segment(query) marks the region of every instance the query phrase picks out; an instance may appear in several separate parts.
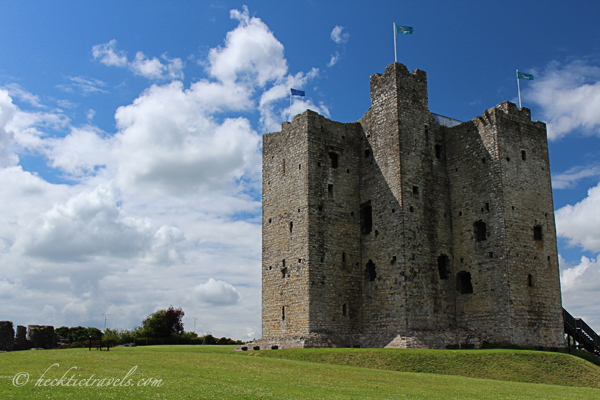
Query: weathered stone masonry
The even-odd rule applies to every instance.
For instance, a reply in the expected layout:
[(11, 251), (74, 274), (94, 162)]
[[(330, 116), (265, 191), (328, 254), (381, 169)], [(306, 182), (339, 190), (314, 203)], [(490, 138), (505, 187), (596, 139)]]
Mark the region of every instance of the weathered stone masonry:
[(348, 346), (377, 347), (414, 347), (479, 346), (483, 340), (524, 345), (563, 346), (563, 327), (555, 228), (545, 123), (531, 121), (530, 111), (507, 102), (485, 111), (483, 115), (454, 127), (440, 126), (428, 108), (427, 80), (425, 71), (410, 71), (397, 62), (371, 78), (371, 107), (358, 123), (335, 123), (309, 110), (282, 125), (282, 131), (263, 136), (263, 260), (262, 339), (249, 345), (264, 348)]

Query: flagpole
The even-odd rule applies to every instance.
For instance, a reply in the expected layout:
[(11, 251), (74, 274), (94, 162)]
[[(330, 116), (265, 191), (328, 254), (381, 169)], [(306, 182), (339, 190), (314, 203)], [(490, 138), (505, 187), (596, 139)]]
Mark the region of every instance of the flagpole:
[(395, 58), (395, 62), (397, 62), (397, 54), (396, 39), (396, 35), (397, 35), (395, 22), (393, 23), (394, 37), (394, 46)]
[(518, 90), (519, 104), (519, 108), (522, 108), (521, 102), (520, 85), (519, 78), (519, 74), (518, 69), (516, 70), (517, 76)]
[(292, 91), (290, 88), (290, 111), (289, 122), (291, 122), (292, 110)]

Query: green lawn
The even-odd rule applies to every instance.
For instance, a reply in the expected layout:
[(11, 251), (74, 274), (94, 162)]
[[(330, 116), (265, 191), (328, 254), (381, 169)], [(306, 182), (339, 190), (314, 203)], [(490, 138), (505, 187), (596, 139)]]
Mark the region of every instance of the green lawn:
[[(285, 350), (258, 352), (232, 352), (233, 346), (150, 346), (133, 348), (113, 348), (110, 352), (82, 349), (11, 352), (0, 354), (0, 398), (5, 399), (251, 399), (259, 398), (272, 399), (453, 399), (600, 399), (600, 389), (514, 382), (425, 373), (403, 372), (346, 365), (340, 365), (280, 358), (286, 355), (303, 352)], [(45, 372), (44, 379), (55, 379), (55, 383), (66, 373), (64, 384), (72, 377), (90, 385), (95, 382), (87, 379), (119, 379), (125, 377), (133, 367), (137, 367), (127, 379), (128, 386), (99, 386), (89, 387), (43, 386), (54, 382), (39, 380)], [(29, 373), (29, 381), (22, 387), (13, 386), (13, 377), (19, 373)], [(337, 349), (332, 354), (348, 354), (351, 359), (358, 349)], [(137, 386), (141, 382), (151, 382), (160, 379), (161, 386)], [(363, 353), (382, 354), (388, 351), (363, 349)], [(394, 350), (399, 354), (415, 351)], [(502, 356), (504, 351), (494, 351)], [(53, 364), (59, 364), (46, 372)]]

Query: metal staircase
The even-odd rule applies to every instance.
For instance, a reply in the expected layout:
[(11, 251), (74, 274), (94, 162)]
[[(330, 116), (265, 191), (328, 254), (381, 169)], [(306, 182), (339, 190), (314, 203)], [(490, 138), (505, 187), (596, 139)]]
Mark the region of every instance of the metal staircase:
[(579, 349), (584, 349), (600, 357), (600, 336), (581, 319), (579, 318), (575, 318), (567, 311), (563, 308), (564, 327), (565, 333), (577, 342), (572, 344)]

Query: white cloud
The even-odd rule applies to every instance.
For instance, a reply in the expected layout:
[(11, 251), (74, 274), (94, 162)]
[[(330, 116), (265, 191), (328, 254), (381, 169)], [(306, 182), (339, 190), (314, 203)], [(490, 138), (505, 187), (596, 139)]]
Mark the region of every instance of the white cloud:
[(67, 78), (70, 82), (69, 84), (65, 84), (57, 85), (56, 87), (68, 93), (72, 93), (76, 92), (76, 91), (85, 96), (95, 93), (108, 93), (108, 90), (103, 89), (106, 85), (103, 81), (93, 78), (80, 77), (76, 77), (68, 76)]
[(4, 86), (7, 91), (9, 95), (14, 98), (17, 98), (30, 104), (35, 107), (43, 107), (39, 100), (39, 96), (33, 94), (25, 90), (19, 85), (15, 83), (10, 83)]
[(331, 56), (331, 60), (330, 61), (327, 65), (328, 67), (332, 67), (333, 66), (338, 62), (340, 56), (338, 51), (337, 53), (337, 50), (335, 54)]
[(195, 295), (200, 301), (216, 305), (232, 305), (238, 303), (241, 297), (241, 296), (234, 286), (223, 281), (217, 280), (210, 278), (206, 283), (196, 286), (194, 290)]
[(589, 189), (587, 197), (573, 206), (568, 204), (556, 211), (556, 223), (558, 236), (567, 239), (570, 245), (576, 245), (580, 246), (585, 250), (596, 252), (600, 252), (600, 221), (600, 183), (597, 186)]
[(145, 56), (143, 52), (137, 52), (134, 60), (130, 64), (130, 68), (136, 75), (140, 75), (149, 79), (163, 79), (163, 72), (166, 68), (156, 57), (149, 59)]
[(184, 76), (183, 71), (184, 64), (180, 58), (170, 59), (164, 54), (160, 57), (166, 61), (164, 65), (158, 58), (154, 57), (150, 59), (142, 52), (138, 51), (133, 61), (128, 62), (126, 52), (117, 50), (116, 47), (116, 40), (114, 39), (106, 43), (93, 46), (92, 51), (94, 58), (107, 66), (124, 67), (128, 67), (135, 74), (152, 80), (179, 79), (183, 79)]
[(578, 182), (586, 178), (596, 177), (600, 176), (600, 166), (592, 166), (586, 167), (578, 166), (569, 169), (568, 171), (558, 174), (552, 176), (552, 185), (553, 189), (566, 189), (575, 187)]
[(203, 113), (203, 96), (197, 96), (194, 88), (184, 91), (181, 82), (175, 81), (168, 85), (151, 87), (131, 105), (119, 108), (115, 116), (120, 132), (115, 138), (115, 153), (119, 160), (117, 178), (121, 187), (128, 187), (132, 185), (158, 188), (176, 192), (184, 192), (195, 191), (200, 188), (214, 188), (229, 184), (235, 179), (240, 178), (256, 164), (260, 162), (260, 136), (253, 131), (248, 120), (241, 118), (227, 118), (220, 125)]
[(89, 120), (92, 120), (94, 118), (95, 114), (95, 110), (91, 109), (89, 109), (86, 114), (86, 118)]
[(231, 18), (240, 21), (238, 27), (227, 34), (225, 47), (214, 48), (210, 50), (208, 72), (223, 83), (241, 81), (245, 82), (249, 85), (257, 85), (262, 88), (267, 82), (283, 79), (288, 69), (286, 60), (284, 56), (284, 47), (274, 36), (267, 26), (258, 18), (249, 16), (248, 8), (244, 5), (244, 11), (232, 10), (230, 14)]
[(18, 236), (14, 245), (15, 249), (33, 257), (39, 257), (49, 261), (84, 261), (94, 256), (103, 255), (125, 258), (130, 258), (144, 255), (155, 245), (164, 247), (164, 241), (168, 239), (181, 241), (181, 237), (174, 235), (170, 236), (156, 230), (149, 221), (131, 218), (124, 215), (117, 205), (118, 199), (115, 186), (100, 185), (90, 193), (83, 192), (68, 200), (66, 204), (58, 204), (35, 220)]
[(18, 157), (14, 152), (13, 146), (14, 142), (14, 133), (7, 129), (7, 126), (14, 116), (17, 107), (13, 105), (11, 98), (6, 90), (0, 89), (0, 167), (12, 166), (18, 164)]
[(127, 59), (125, 51), (117, 51), (116, 46), (117, 41), (113, 39), (107, 43), (97, 45), (93, 46), (92, 51), (93, 57), (98, 60), (105, 65), (110, 66), (123, 67), (127, 65)]
[[(600, 289), (600, 265), (597, 260), (586, 258), (588, 257), (583, 256), (579, 265), (569, 268), (563, 270), (561, 274), (561, 284), (562, 292), (564, 293), (572, 291), (580, 291), (584, 286), (589, 288), (590, 282), (596, 289)], [(587, 280), (582, 278), (591, 267), (590, 273), (595, 273), (595, 279), (590, 280), (588, 275)]]
[(348, 40), (350, 35), (346, 32), (343, 32), (344, 28), (344, 27), (338, 25), (336, 26), (335, 26), (331, 33), (331, 38), (335, 43), (339, 44), (346, 43)]
[(569, 265), (559, 256), (561, 268), (561, 281), (562, 299), (563, 307), (569, 311), (574, 316), (582, 319), (593, 328), (596, 332), (600, 331), (600, 307), (597, 300), (600, 293), (600, 260), (583, 256), (578, 264), (573, 266)]
[(524, 92), (526, 99), (535, 103), (542, 109), (543, 119), (547, 121), (549, 139), (554, 140), (579, 130), (585, 134), (600, 135), (600, 68), (589, 64), (584, 61), (574, 61), (565, 65), (555, 62), (550, 63), (543, 72), (535, 75), (535, 79)]

